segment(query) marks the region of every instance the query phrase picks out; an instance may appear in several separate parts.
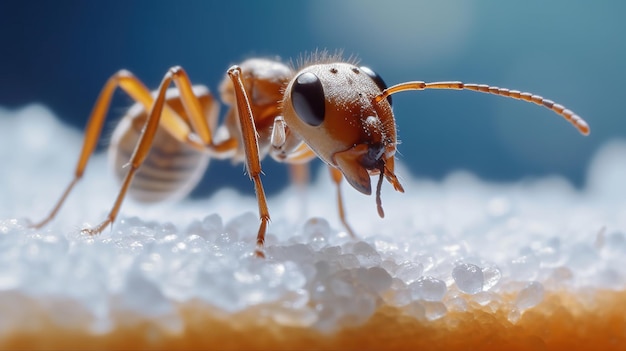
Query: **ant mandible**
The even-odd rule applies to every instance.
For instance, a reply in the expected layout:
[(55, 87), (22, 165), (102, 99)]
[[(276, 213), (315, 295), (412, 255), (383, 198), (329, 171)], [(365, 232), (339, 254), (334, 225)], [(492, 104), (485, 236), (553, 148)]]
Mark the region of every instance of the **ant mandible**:
[(255, 255), (264, 257), (264, 240), (270, 216), (261, 177), (261, 160), (268, 154), (277, 161), (293, 165), (304, 164), (319, 156), (328, 166), (337, 189), (338, 216), (349, 234), (355, 236), (346, 220), (340, 189), (342, 177), (359, 192), (368, 195), (372, 193), (370, 176), (378, 175), (376, 190), (376, 204), (380, 217), (384, 216), (381, 201), (381, 186), (384, 178), (399, 192), (405, 191), (393, 171), (397, 143), (396, 124), (391, 104), (391, 95), (402, 91), (435, 89), (470, 90), (518, 99), (544, 106), (565, 118), (585, 136), (590, 131), (584, 120), (563, 106), (534, 94), (483, 85), (454, 82), (405, 82), (388, 88), (381, 77), (368, 68), (322, 52), (295, 70), (276, 60), (253, 58), (231, 67), (220, 87), (221, 100), (230, 107), (221, 126), (217, 127), (219, 106), (205, 86), (193, 86), (184, 69), (177, 66), (168, 70), (154, 95), (130, 72), (122, 69), (108, 79), (97, 99), (86, 127), (85, 136), (74, 177), (47, 217), (31, 226), (38, 228), (52, 220), (75, 185), (82, 176), (99, 138), (115, 89), (121, 87), (136, 103), (116, 127), (109, 150), (111, 160), (121, 181), (121, 187), (107, 218), (96, 227), (82, 230), (86, 234), (96, 235), (114, 222), (127, 193), (147, 202), (184, 197), (193, 189), (206, 169), (210, 158), (231, 159), (235, 162), (245, 162), (247, 172), (254, 184), (260, 219)]

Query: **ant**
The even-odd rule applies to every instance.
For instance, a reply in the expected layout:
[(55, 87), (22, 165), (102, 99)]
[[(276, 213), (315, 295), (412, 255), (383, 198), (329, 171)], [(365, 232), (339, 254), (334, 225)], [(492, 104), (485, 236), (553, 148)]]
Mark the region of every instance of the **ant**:
[(218, 127), (219, 105), (205, 86), (193, 86), (184, 69), (178, 66), (169, 69), (157, 90), (153, 93), (129, 71), (120, 70), (108, 79), (97, 99), (86, 127), (85, 136), (73, 179), (47, 217), (31, 226), (38, 229), (53, 219), (75, 185), (79, 181), (96, 146), (115, 90), (121, 87), (136, 103), (116, 126), (109, 149), (111, 159), (122, 185), (107, 218), (94, 228), (83, 229), (83, 234), (96, 235), (114, 222), (127, 193), (148, 202), (185, 197), (197, 183), (207, 167), (210, 158), (230, 159), (234, 162), (245, 162), (248, 175), (254, 184), (260, 219), (255, 254), (264, 258), (264, 240), (270, 217), (261, 177), (261, 160), (269, 154), (274, 160), (298, 167), (318, 157), (329, 166), (333, 181), (336, 185), (339, 218), (349, 234), (355, 236), (346, 220), (340, 188), (342, 178), (362, 194), (372, 195), (371, 176), (378, 176), (375, 195), (378, 214), (384, 217), (381, 199), (381, 186), (384, 178), (399, 192), (405, 192), (394, 172), (397, 137), (391, 95), (402, 91), (436, 89), (469, 90), (517, 99), (543, 106), (559, 114), (586, 136), (591, 131), (584, 120), (563, 106), (534, 94), (484, 85), (455, 82), (407, 82), (388, 87), (380, 76), (370, 69), (323, 52), (303, 63), (298, 70), (276, 60), (253, 58), (231, 67), (219, 88), (221, 99), (229, 108), (222, 124)]

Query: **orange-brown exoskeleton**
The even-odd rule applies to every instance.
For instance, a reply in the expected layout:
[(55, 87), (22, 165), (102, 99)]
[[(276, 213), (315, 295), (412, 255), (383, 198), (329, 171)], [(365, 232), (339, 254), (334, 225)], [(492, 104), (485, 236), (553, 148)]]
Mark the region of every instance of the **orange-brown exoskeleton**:
[(107, 218), (94, 228), (83, 230), (88, 234), (97, 234), (113, 223), (127, 194), (145, 201), (159, 201), (170, 197), (179, 198), (189, 193), (206, 169), (210, 157), (244, 162), (249, 176), (254, 184), (260, 216), (256, 254), (262, 257), (265, 234), (270, 217), (261, 177), (261, 160), (268, 154), (277, 161), (295, 165), (304, 164), (318, 156), (328, 165), (336, 185), (339, 216), (347, 231), (354, 236), (346, 220), (339, 185), (343, 177), (358, 191), (368, 195), (372, 193), (371, 176), (377, 175), (376, 200), (379, 216), (384, 217), (381, 201), (381, 186), (384, 178), (398, 191), (403, 192), (403, 188), (394, 172), (394, 163), (397, 144), (396, 124), (391, 104), (391, 94), (407, 90), (439, 89), (470, 90), (519, 99), (547, 107), (566, 119), (585, 135), (589, 133), (589, 127), (583, 119), (561, 105), (533, 94), (483, 85), (448, 82), (427, 83), (414, 81), (387, 87), (382, 79), (371, 70), (329, 55), (320, 55), (296, 70), (278, 61), (266, 59), (251, 59), (229, 69), (219, 89), (222, 100), (229, 108), (222, 124), (218, 126), (218, 105), (206, 87), (193, 86), (182, 67), (173, 67), (166, 73), (158, 89), (153, 94), (127, 70), (119, 71), (108, 80), (98, 98), (86, 127), (84, 142), (73, 179), (47, 217), (32, 226), (41, 227), (54, 217), (73, 187), (82, 176), (88, 160), (96, 147), (114, 90), (119, 87), (138, 102), (120, 122), (113, 135), (110, 151), (110, 158), (121, 181), (121, 188)]

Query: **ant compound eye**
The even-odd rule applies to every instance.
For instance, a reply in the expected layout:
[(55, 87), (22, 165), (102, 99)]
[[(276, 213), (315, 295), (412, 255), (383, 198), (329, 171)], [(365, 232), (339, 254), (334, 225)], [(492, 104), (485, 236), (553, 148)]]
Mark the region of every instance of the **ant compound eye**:
[[(362, 65), (359, 69), (365, 73), (374, 81), (381, 91), (385, 90), (387, 87), (386, 83), (384, 81), (381, 77), (381, 76), (376, 73), (368, 67)], [(391, 96), (388, 96), (387, 99), (390, 105), (392, 105), (392, 100)]]
[(318, 126), (324, 121), (325, 111), (325, 96), (322, 84), (318, 77), (314, 74), (310, 72), (305, 72), (296, 77), (291, 90), (291, 101), (295, 111), (301, 120), (311, 126)]

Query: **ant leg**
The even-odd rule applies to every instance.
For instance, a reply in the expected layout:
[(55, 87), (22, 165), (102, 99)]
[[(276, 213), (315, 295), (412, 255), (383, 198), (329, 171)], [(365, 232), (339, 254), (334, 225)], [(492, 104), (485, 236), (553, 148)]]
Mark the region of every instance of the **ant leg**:
[[(180, 100), (186, 114), (176, 114), (180, 121), (185, 121), (186, 129), (178, 128), (173, 131), (169, 125), (173, 124), (170, 117), (169, 121), (166, 115), (162, 116), (165, 120), (163, 124), (173, 136), (182, 142), (190, 145), (201, 151), (205, 151), (209, 150), (213, 152), (212, 156), (220, 157), (223, 153), (227, 153), (235, 150), (237, 146), (237, 142), (235, 138), (231, 136), (218, 143), (214, 143), (212, 132), (217, 121), (218, 111), (215, 109), (211, 116), (206, 116), (202, 109), (202, 105), (193, 90), (193, 86), (189, 77), (183, 68), (179, 66), (173, 66), (167, 73), (162, 82), (158, 93), (166, 91), (173, 81), (180, 94)], [(214, 102), (212, 95), (208, 95), (211, 99), (209, 104), (218, 107), (217, 102)], [(196, 140), (195, 136), (199, 137), (201, 144)]]
[(65, 190), (47, 217), (38, 222), (31, 224), (32, 228), (41, 228), (52, 220), (59, 211), (70, 192), (82, 177), (89, 159), (96, 147), (113, 94), (116, 88), (119, 87), (128, 93), (135, 101), (139, 102), (148, 107), (152, 104), (152, 98), (148, 89), (135, 77), (129, 71), (121, 70), (109, 78), (97, 99), (85, 129), (85, 136), (79, 159), (74, 172), (74, 177)]
[[(164, 103), (166, 89), (171, 82), (172, 76), (177, 77), (182, 69), (174, 66), (166, 75), (159, 92), (162, 101), (157, 103), (145, 85), (129, 71), (121, 70), (109, 78), (97, 99), (87, 124), (81, 153), (75, 170), (73, 179), (67, 187), (47, 217), (31, 226), (35, 228), (39, 228), (45, 225), (55, 217), (72, 189), (82, 177), (90, 157), (93, 153), (97, 144), (115, 89), (120, 88), (124, 91), (134, 100), (142, 105), (146, 111), (151, 112), (150, 117), (146, 121), (147, 126), (152, 119), (153, 130), (160, 125), (179, 141), (184, 142), (203, 150), (210, 146), (219, 152), (220, 148), (232, 148), (232, 140), (228, 139), (219, 145), (205, 145), (194, 141), (191, 137), (193, 133), (186, 118), (178, 114)], [(95, 234), (101, 231), (114, 220), (130, 182), (127, 175), (117, 201), (107, 220), (96, 229), (87, 232)], [(136, 158), (137, 150), (140, 144), (145, 143), (145, 131), (140, 138), (131, 158), (131, 166)], [(210, 134), (210, 128), (205, 130), (205, 125), (197, 123), (201, 137), (205, 134), (204, 140), (211, 140), (205, 136)], [(190, 98), (188, 90), (181, 90), (181, 96), (185, 92), (183, 103), (189, 106), (188, 100), (198, 100), (193, 94)], [(149, 148), (154, 134), (147, 136), (150, 144), (143, 149), (142, 162)], [(130, 178), (136, 172), (132, 169)]]
[[(82, 230), (86, 233), (93, 235), (101, 232), (108, 226), (113, 223), (118, 214), (124, 198), (135, 174), (144, 161), (151, 149), (154, 137), (159, 127), (164, 127), (176, 137), (175, 132), (186, 131), (184, 135), (178, 134), (178, 136), (191, 145), (209, 149), (213, 147), (210, 128), (207, 119), (203, 117), (200, 103), (194, 94), (188, 76), (181, 67), (176, 66), (169, 69), (158, 88), (156, 97), (150, 108), (146, 109), (149, 113), (143, 130), (128, 163), (128, 171), (122, 182), (121, 188), (115, 201), (106, 219), (94, 228)], [(186, 125), (185, 120), (175, 113), (172, 119), (169, 115), (169, 109), (166, 103), (166, 91), (173, 82), (180, 91), (182, 102), (194, 129), (205, 144), (195, 144), (191, 137), (193, 134), (188, 125), (186, 130), (173, 128), (172, 121)], [(227, 140), (224, 145), (231, 146), (231, 140)], [(170, 119), (162, 121), (167, 115)]]
[(259, 208), (260, 224), (257, 236), (257, 246), (255, 252), (256, 256), (263, 258), (265, 257), (263, 250), (266, 231), (270, 218), (266, 197), (260, 176), (262, 171), (260, 161), (257, 133), (249, 100), (241, 77), (242, 73), (240, 66), (232, 66), (227, 73), (233, 83), (237, 106), (246, 158), (246, 166), (249, 176), (254, 183), (255, 191)]
[(301, 143), (296, 149), (287, 154), (285, 160), (289, 165), (289, 177), (291, 181), (295, 185), (300, 197), (302, 198), (302, 214), (306, 214), (307, 210), (305, 195), (305, 188), (310, 180), (310, 168), (309, 163), (316, 155), (305, 143)]
[(337, 202), (339, 217), (346, 230), (352, 238), (356, 238), (356, 236), (350, 225), (348, 223), (346, 219), (340, 185), (343, 177), (341, 172), (339, 169), (332, 167), (328, 167), (331, 174), (331, 177), (337, 188)]
[(293, 163), (289, 165), (289, 177), (296, 186), (299, 191), (302, 191), (309, 182), (310, 178), (310, 171), (308, 163)]
[(300, 218), (306, 218), (308, 213), (309, 205), (308, 195), (306, 189), (310, 179), (310, 168), (308, 163), (292, 163), (288, 165), (288, 170), (289, 178), (291, 182), (295, 187), (295, 195), (298, 200), (296, 206), (297, 204), (298, 216)]

